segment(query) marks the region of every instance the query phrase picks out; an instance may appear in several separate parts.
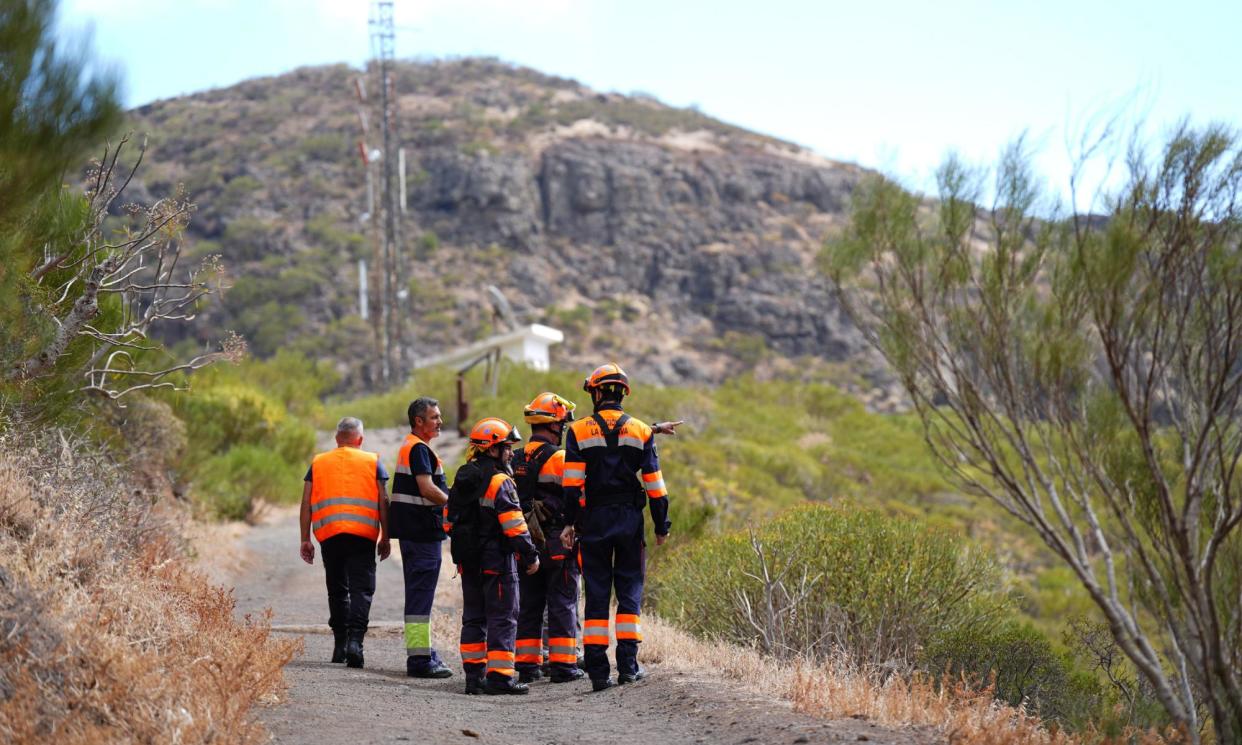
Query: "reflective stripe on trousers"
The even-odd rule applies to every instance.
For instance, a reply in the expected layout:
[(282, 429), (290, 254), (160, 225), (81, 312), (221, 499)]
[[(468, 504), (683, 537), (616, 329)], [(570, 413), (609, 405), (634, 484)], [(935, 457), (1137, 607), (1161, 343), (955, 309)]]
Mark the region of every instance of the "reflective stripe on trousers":
[(431, 655), (431, 642), (430, 615), (425, 615), (405, 615), (404, 634), (405, 644), (408, 655)]

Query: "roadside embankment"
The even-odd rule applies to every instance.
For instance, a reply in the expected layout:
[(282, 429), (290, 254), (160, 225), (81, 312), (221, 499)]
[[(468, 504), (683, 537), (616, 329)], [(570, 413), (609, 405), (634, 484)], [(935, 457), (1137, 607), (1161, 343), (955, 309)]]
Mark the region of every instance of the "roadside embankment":
[(275, 701), (285, 685), (281, 670), (300, 648), (296, 639), (272, 637), (264, 614), (237, 619), (230, 591), (214, 585), (184, 557), (181, 529), (187, 512), (133, 485), (123, 467), (88, 443), (59, 433), (0, 437), (0, 742), (98, 743), (102, 742), (259, 743), (268, 738), (253, 714), (257, 703)]

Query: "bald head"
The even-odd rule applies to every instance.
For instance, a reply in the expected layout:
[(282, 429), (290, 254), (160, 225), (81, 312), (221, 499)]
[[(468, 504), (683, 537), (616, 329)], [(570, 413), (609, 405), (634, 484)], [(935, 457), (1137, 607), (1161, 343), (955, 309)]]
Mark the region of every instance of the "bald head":
[(362, 443), (364, 432), (364, 426), (362, 421), (355, 417), (347, 417), (341, 419), (337, 424), (335, 437), (338, 446), (356, 446)]

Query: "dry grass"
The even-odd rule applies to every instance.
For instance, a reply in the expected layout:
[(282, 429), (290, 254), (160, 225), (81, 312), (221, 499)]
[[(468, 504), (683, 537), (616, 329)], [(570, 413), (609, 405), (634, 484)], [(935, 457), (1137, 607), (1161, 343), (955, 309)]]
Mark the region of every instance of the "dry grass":
[(1115, 740), (1092, 734), (1070, 734), (1047, 727), (1038, 718), (994, 699), (989, 691), (946, 680), (942, 686), (927, 678), (907, 679), (863, 671), (845, 661), (830, 663), (800, 661), (790, 664), (737, 645), (705, 641), (651, 615), (645, 616), (642, 659), (693, 674), (710, 668), (756, 692), (787, 700), (796, 711), (827, 719), (859, 718), (892, 728), (927, 727), (956, 745), (1081, 745), (1115, 742), (1166, 745), (1183, 741), (1172, 733), (1163, 734), (1130, 732)]
[(181, 558), (173, 515), (159, 517), (151, 495), (131, 488), (113, 462), (62, 436), (20, 441), (0, 436), (0, 741), (80, 743), (111, 741), (188, 743), (265, 741), (266, 735), (249, 713), (256, 702), (276, 699), (283, 686), (282, 667), (297, 650), (298, 643), (271, 639), (267, 618), (235, 620), (231, 593), (213, 586)]

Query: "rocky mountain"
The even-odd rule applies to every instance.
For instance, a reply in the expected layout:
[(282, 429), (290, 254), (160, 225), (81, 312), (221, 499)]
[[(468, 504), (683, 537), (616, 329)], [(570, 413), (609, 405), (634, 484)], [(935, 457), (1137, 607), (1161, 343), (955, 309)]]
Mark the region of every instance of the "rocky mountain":
[[(615, 358), (642, 380), (716, 382), (741, 372), (833, 378), (843, 385), (883, 400), (888, 386), (814, 266), (824, 238), (841, 224), (851, 191), (865, 173), (855, 166), (825, 160), (796, 146), (719, 122), (694, 110), (670, 108), (645, 95), (597, 94), (578, 83), (491, 60), (399, 64), (394, 82), (398, 137), (408, 156), (408, 210), (402, 219), (412, 296), (413, 355), (433, 354), (491, 333), (493, 320), (484, 287), (495, 283), (505, 292), (523, 322), (543, 322), (566, 331), (567, 343), (554, 349), (557, 364), (584, 367)], [(369, 326), (359, 317), (357, 259), (372, 257), (375, 220), (368, 219), (366, 175), (357, 147), (362, 131), (354, 85), (363, 72), (341, 65), (313, 68), (151, 104), (132, 112), (132, 128), (149, 138), (148, 154), (133, 188), (138, 198), (162, 197), (182, 183), (198, 206), (188, 237), (192, 257), (221, 254), (234, 286), (208, 308), (187, 344), (203, 344), (230, 328), (243, 333), (260, 356), (291, 347), (337, 363), (349, 388), (366, 385), (374, 343)]]

